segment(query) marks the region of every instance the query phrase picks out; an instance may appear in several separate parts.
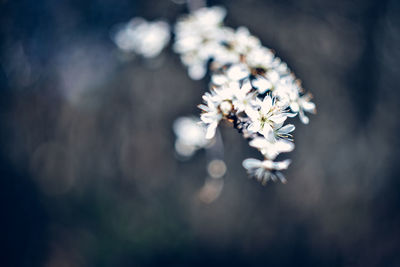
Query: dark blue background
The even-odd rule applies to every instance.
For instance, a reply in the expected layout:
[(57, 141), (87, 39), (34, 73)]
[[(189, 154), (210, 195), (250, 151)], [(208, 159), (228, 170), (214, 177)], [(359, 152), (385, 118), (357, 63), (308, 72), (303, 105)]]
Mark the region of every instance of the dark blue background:
[(186, 71), (169, 47), (157, 60), (147, 61), (139, 57), (123, 62), (110, 37), (114, 25), (138, 15), (151, 20), (161, 18), (173, 23), (178, 15), (186, 12), (185, 7), (166, 0), (162, 1), (22, 1), (0, 0), (0, 121), (0, 213), (1, 266), (153, 266), (157, 265), (208, 266), (218, 265), (265, 266), (400, 266), (400, 202), (398, 120), (400, 40), (400, 6), (397, 1), (354, 0), (350, 1), (252, 1), (211, 1), (228, 8), (227, 26), (246, 26), (268, 46), (274, 48), (302, 80), (305, 87), (314, 94), (319, 113), (311, 118), (310, 126), (296, 125), (296, 150), (291, 156), (294, 162), (287, 174), (289, 184), (263, 187), (248, 178), (240, 165), (242, 159), (254, 152), (233, 131), (223, 130), (226, 140), (226, 161), (229, 169), (222, 196), (209, 206), (195, 201), (194, 197), (205, 178), (205, 156), (202, 152), (189, 162), (181, 163), (174, 159), (172, 123), (177, 116), (199, 113), (196, 107), (208, 81), (193, 82), (187, 77)]

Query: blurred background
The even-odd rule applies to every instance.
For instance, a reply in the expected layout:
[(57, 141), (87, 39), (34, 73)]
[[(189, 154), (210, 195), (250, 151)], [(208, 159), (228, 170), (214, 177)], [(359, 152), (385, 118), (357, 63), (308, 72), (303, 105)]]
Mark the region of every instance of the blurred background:
[(313, 93), (318, 112), (306, 127), (296, 119), (296, 150), (289, 155), (293, 162), (286, 174), (288, 184), (270, 183), (265, 187), (248, 177), (241, 165), (243, 158), (258, 155), (236, 131), (228, 127), (221, 128), (225, 144), (225, 161), (228, 168), (221, 194), (213, 203), (205, 204), (197, 197), (206, 177), (206, 154), (201, 151), (188, 161), (182, 162), (175, 158), (172, 124), (177, 116), (199, 114), (197, 107), (207, 86), (208, 78), (192, 82), (170, 45), (158, 58), (146, 59), (140, 57), (122, 58), (110, 36), (114, 26), (138, 15), (149, 20), (163, 19), (171, 23), (188, 10), (178, 1), (95, 0), (91, 1), (57, 0), (0, 0), (0, 208), (1, 266), (148, 266), (167, 265), (190, 266), (400, 266), (400, 181), (398, 125), (400, 69), (400, 2), (395, 0), (344, 0), (336, 1), (302, 0), (267, 1), (253, 0), (207, 1), (209, 5), (224, 5), (228, 11), (226, 24), (232, 27), (245, 26), (267, 46), (273, 48), (301, 79), (306, 90)]

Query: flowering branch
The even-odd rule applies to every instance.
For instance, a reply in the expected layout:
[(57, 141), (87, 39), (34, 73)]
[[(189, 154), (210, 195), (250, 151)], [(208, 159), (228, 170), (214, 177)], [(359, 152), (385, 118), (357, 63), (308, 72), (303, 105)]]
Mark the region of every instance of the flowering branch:
[[(316, 113), (315, 104), (311, 102), (311, 95), (304, 93), (300, 82), (281, 59), (275, 56), (273, 51), (263, 46), (258, 38), (250, 34), (247, 28), (241, 27), (235, 30), (222, 24), (227, 11), (221, 7), (201, 7), (205, 1), (201, 0), (186, 0), (190, 14), (181, 17), (175, 25), (175, 42), (173, 46), (174, 51), (180, 54), (182, 63), (188, 67), (188, 73), (191, 78), (197, 80), (203, 78), (209, 70), (211, 77), (208, 91), (203, 96), (203, 103), (198, 106), (202, 111), (200, 118), (203, 125), (197, 124), (194, 118), (179, 118), (173, 126), (177, 137), (175, 148), (180, 156), (189, 157), (198, 149), (211, 147), (219, 122), (226, 119), (249, 141), (249, 145), (257, 149), (264, 156), (263, 160), (253, 159), (244, 160), (242, 166), (247, 169), (248, 173), (265, 185), (269, 180), (287, 182), (280, 171), (288, 168), (291, 160), (275, 161), (279, 154), (292, 151), (294, 147), (292, 136), (295, 126), (291, 124), (285, 124), (287, 118), (298, 116), (305, 125), (310, 122), (305, 112)], [(135, 18), (121, 28), (114, 36), (114, 40), (120, 49), (127, 52), (134, 52), (148, 58), (156, 57), (170, 40), (169, 25), (162, 21), (148, 22), (140, 18)]]
[(175, 27), (175, 37), (174, 50), (181, 55), (181, 60), (188, 68), (189, 76), (193, 79), (201, 79), (206, 75), (208, 65), (211, 72), (211, 80), (208, 92), (203, 95), (203, 103), (198, 107), (202, 110), (201, 121), (206, 127), (206, 139), (212, 139), (220, 121), (225, 120), (232, 122), (233, 126), (249, 141), (250, 146), (255, 147), (264, 156), (264, 160), (252, 159), (243, 160), (243, 167), (247, 169), (248, 173), (264, 184), (269, 180), (279, 180), (287, 182), (280, 171), (288, 168), (291, 160), (286, 160), (278, 162), (274, 161), (280, 153), (293, 151), (294, 146), (291, 134), (296, 127), (291, 124), (284, 124), (287, 118), (299, 115), (301, 121), (306, 124), (310, 121), (304, 112), (315, 113), (315, 104), (310, 101), (312, 95), (304, 93), (299, 81), (284, 63), (269, 49), (262, 46), (259, 39), (251, 35), (246, 28), (241, 27), (236, 30), (222, 25), (227, 11), (221, 7), (212, 7), (199, 9), (179, 19)]

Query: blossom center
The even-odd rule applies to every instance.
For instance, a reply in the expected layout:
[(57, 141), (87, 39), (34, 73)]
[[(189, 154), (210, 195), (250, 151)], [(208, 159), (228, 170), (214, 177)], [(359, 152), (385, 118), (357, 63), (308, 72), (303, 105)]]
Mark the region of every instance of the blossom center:
[(226, 100), (222, 102), (219, 107), (223, 115), (227, 115), (231, 112), (233, 107), (231, 102), (227, 100)]

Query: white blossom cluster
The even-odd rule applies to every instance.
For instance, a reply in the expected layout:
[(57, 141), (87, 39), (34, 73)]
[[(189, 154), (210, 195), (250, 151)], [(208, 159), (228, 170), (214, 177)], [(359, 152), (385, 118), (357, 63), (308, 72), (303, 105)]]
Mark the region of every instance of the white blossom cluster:
[(136, 17), (131, 20), (127, 23), (120, 26), (113, 37), (113, 39), (118, 48), (125, 52), (133, 52), (147, 58), (152, 58), (160, 54), (162, 50), (168, 43), (170, 39), (170, 29), (169, 24), (163, 21), (159, 21), (149, 22), (142, 18)]
[(246, 28), (241, 27), (236, 30), (222, 25), (226, 12), (221, 6), (200, 9), (180, 19), (176, 25), (174, 50), (181, 55), (181, 60), (188, 68), (190, 77), (194, 79), (200, 79), (204, 77), (209, 66), (211, 73), (210, 91), (203, 95), (204, 103), (199, 106), (202, 111), (201, 120), (206, 126), (206, 139), (212, 139), (220, 120), (229, 121), (243, 136), (249, 140), (249, 145), (259, 150), (265, 158), (261, 160), (250, 158), (243, 161), (243, 166), (247, 169), (248, 173), (264, 184), (269, 180), (286, 182), (280, 171), (288, 168), (291, 160), (274, 161), (280, 153), (293, 151), (294, 146), (291, 134), (296, 127), (291, 124), (285, 124), (288, 117), (294, 117), (298, 115), (301, 121), (306, 124), (310, 121), (304, 112), (315, 112), (315, 104), (310, 101), (312, 95), (304, 93), (300, 83), (286, 65), (270, 49), (263, 47), (259, 39), (251, 35)]

